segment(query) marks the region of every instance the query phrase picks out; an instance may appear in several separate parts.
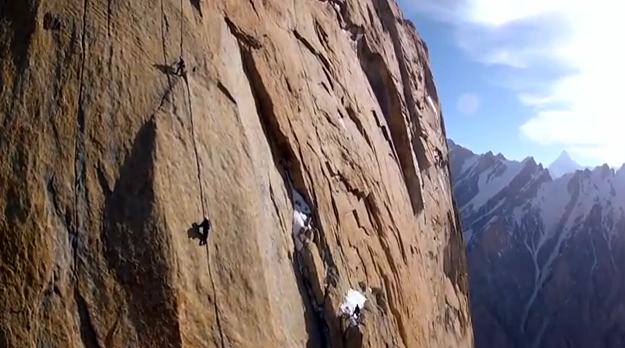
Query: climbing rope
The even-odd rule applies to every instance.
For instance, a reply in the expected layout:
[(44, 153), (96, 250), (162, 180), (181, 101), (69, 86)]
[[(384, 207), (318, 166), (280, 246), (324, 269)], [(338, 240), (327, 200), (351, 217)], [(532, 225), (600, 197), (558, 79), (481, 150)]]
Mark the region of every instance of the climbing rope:
[[(201, 178), (201, 172), (199, 158), (195, 136), (192, 106), (191, 107), (190, 90), (186, 73), (183, 77), (185, 81), (187, 93), (187, 100), (189, 108), (192, 138), (196, 161), (198, 181), (200, 188), (200, 197), (203, 217), (206, 218), (206, 211), (204, 201), (204, 195), (203, 184)], [(221, 344), (221, 348), (225, 348), (223, 332), (222, 330), (220, 316), (217, 303), (217, 298), (216, 288), (211, 267), (209, 243), (206, 243), (207, 263), (208, 270), (213, 292), (213, 302), (217, 325), (219, 330)]]
[(180, 0), (180, 57), (182, 57), (183, 53), (183, 32), (184, 34), (183, 27), (183, 0)]
[[(189, 116), (191, 125), (191, 129), (192, 139), (195, 157), (196, 161), (197, 177), (200, 189), (200, 199), (202, 211), (202, 216), (206, 218), (206, 209), (204, 199), (204, 190), (202, 180), (200, 163), (196, 140), (194, 123), (193, 112), (190, 96), (190, 89), (187, 76), (186, 71), (181, 71), (183, 78), (185, 82), (187, 94), (187, 100), (189, 111)], [(184, 35), (183, 28), (184, 19), (183, 12), (183, 0), (180, 0), (180, 26), (181, 30), (180, 35), (180, 59), (182, 60), (184, 51), (183, 48), (183, 39)]]
[(196, 162), (197, 176), (200, 189), (200, 198), (202, 210), (202, 216), (206, 218), (206, 210), (204, 200), (204, 194), (203, 183), (201, 177), (201, 170), (196, 140), (193, 114), (190, 96), (190, 90), (187, 78), (184, 76), (186, 86), (187, 94), (187, 101), (189, 109), (189, 116), (191, 125), (191, 129), (192, 139), (194, 151)]
[[(191, 95), (186, 71), (182, 71), (182, 76), (185, 82), (187, 95), (187, 99), (191, 129), (192, 140), (196, 162), (197, 176), (200, 189), (200, 199), (203, 219), (207, 217), (204, 199), (204, 191), (201, 173), (200, 163), (196, 140), (193, 112), (190, 95)], [(220, 336), (221, 348), (225, 348), (224, 337), (217, 302), (217, 293), (212, 271), (210, 255), (209, 243), (206, 243), (207, 265), (213, 292), (213, 302), (216, 320), (216, 322)], [(183, 60), (183, 39), (184, 35), (183, 26), (183, 0), (180, 0), (180, 26), (181, 30), (180, 35), (180, 59)]]

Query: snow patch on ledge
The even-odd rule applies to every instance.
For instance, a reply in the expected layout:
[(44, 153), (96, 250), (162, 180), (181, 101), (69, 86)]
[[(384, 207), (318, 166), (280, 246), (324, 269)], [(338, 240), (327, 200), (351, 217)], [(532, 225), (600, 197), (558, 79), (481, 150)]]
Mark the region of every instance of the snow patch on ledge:
[(357, 306), (361, 311), (364, 306), (366, 301), (366, 297), (360, 292), (356, 290), (349, 289), (347, 294), (343, 302), (340, 307), (341, 313), (349, 316), (353, 316)]
[(308, 229), (309, 227), (312, 212), (309, 205), (306, 202), (304, 198), (297, 190), (293, 188), (292, 190), (292, 194), (294, 202), (293, 217), (293, 226), (292, 233), (295, 245), (297, 251), (301, 250), (303, 246), (303, 242), (301, 237), (304, 231)]

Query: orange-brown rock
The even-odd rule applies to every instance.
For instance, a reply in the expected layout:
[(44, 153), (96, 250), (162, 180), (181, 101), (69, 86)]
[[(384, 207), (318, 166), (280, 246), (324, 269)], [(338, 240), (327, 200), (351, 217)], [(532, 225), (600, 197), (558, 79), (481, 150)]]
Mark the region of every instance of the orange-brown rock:
[[(467, 298), (467, 279), (463, 244), (450, 187), (445, 132), (425, 46), (410, 23), (404, 20), (394, 0), (328, 1), (306, 0), (247, 0), (171, 1), (89, 0), (29, 1), (7, 0), (0, 5), (0, 209), (0, 347), (473, 347), (473, 338)], [(351, 327), (338, 311), (349, 288), (362, 290), (368, 298), (358, 327)], [(312, 210), (310, 226), (304, 234), (294, 233), (293, 185)], [(206, 247), (198, 245), (192, 223), (200, 221), (204, 210), (214, 225)], [(178, 76), (176, 63), (182, 54), (186, 69)]]

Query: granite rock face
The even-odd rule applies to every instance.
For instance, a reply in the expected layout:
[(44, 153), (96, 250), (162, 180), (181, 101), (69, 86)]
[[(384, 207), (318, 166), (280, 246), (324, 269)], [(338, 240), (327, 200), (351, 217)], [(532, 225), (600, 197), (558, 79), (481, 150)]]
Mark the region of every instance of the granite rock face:
[[(394, 0), (331, 1), (226, 0), (156, 1), (102, 0), (23, 1), (9, 0), (0, 5), (0, 204), (4, 213), (0, 217), (0, 347), (473, 347), (468, 299), (468, 283), (461, 231), (451, 193), (444, 126), (426, 49), (411, 23), (404, 20)], [(361, 290), (367, 298), (358, 327), (351, 327), (338, 311), (349, 289)], [(199, 246), (194, 226), (205, 213), (213, 225), (207, 246)], [(176, 74), (178, 57), (183, 56), (186, 74)]]
[(625, 284), (622, 279), (622, 266), (625, 261), (625, 167), (615, 170), (605, 165), (592, 169), (578, 170), (552, 179), (549, 170), (528, 157), (519, 163), (491, 153), (479, 155), (450, 142), (451, 166), (455, 192), (465, 231), (470, 274), (472, 312), (476, 347), (526, 348), (566, 348), (570, 347), (613, 348), (625, 346), (625, 297)]

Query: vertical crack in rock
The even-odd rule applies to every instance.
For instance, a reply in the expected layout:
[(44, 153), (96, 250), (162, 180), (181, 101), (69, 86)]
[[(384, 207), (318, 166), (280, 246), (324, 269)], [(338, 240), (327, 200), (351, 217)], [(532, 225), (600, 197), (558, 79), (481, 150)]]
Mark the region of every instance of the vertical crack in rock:
[[(366, 193), (357, 187), (354, 187), (350, 182), (346, 176), (342, 173), (333, 169), (329, 161), (326, 161), (325, 164), (329, 174), (332, 178), (337, 178), (339, 182), (343, 185), (346, 192), (354, 196), (358, 200), (360, 200), (366, 196)], [(338, 210), (336, 216), (339, 217)]]
[(255, 37), (244, 32), (235, 24), (227, 17), (223, 17), (232, 35), (235, 37), (239, 44), (239, 46), (243, 45), (247, 49), (260, 49), (262, 46), (261, 42)]
[[(165, 70), (169, 65), (167, 52), (166, 35), (169, 31), (169, 24), (168, 24), (164, 9), (164, 0), (160, 0), (161, 24), (161, 36), (163, 56), (163, 66)], [(165, 73), (168, 83), (170, 91), (173, 90), (172, 79), (169, 73)], [(109, 0), (109, 2), (113, 0)]]
[(74, 218), (73, 225), (69, 226), (70, 240), (72, 251), (73, 264), (74, 298), (77, 306), (82, 340), (86, 348), (94, 348), (99, 347), (97, 336), (89, 315), (86, 301), (80, 293), (80, 286), (79, 255), (84, 248), (88, 225), (89, 208), (87, 186), (86, 149), (85, 134), (87, 122), (84, 107), (85, 97), (84, 80), (87, 49), (86, 40), (88, 0), (84, 0), (82, 14), (81, 51), (78, 80), (78, 98), (76, 110), (76, 116), (77, 128), (75, 137), (74, 171)]
[(449, 237), (444, 249), (444, 263), (443, 267), (445, 273), (456, 287), (465, 295), (468, 296), (469, 292), (468, 285), (468, 277), (465, 271), (467, 262), (465, 253), (461, 227), (455, 200), (452, 201), (452, 210), (447, 212), (447, 217), (449, 229)]
[[(55, 256), (53, 262), (53, 269), (52, 274), (43, 290), (41, 300), (42, 312), (47, 313), (54, 310), (54, 303), (63, 297), (61, 290), (62, 285), (61, 277), (65, 272), (65, 266), (62, 261), (67, 260), (67, 254), (63, 255), (63, 253), (67, 252), (71, 253), (69, 244), (63, 243), (63, 240), (67, 241), (68, 231), (68, 227), (63, 220), (64, 212), (61, 207), (62, 201), (58, 191), (55, 175), (52, 173), (47, 181), (46, 190), (47, 205), (51, 219), (55, 220), (52, 227), (50, 229), (50, 233), (54, 233), (55, 245)], [(61, 245), (56, 244), (61, 242)]]
[(208, 246), (206, 247), (207, 253), (207, 264), (213, 292), (213, 300), (212, 298), (213, 305), (213, 309), (215, 313), (216, 322), (219, 334), (220, 344), (220, 348), (225, 348), (225, 339), (221, 322), (221, 316), (219, 307), (217, 299), (217, 295), (216, 288), (213, 276), (213, 274), (210, 262), (210, 256), (208, 252)]
[[(406, 58), (402, 50), (403, 46), (397, 26), (397, 22), (390, 7), (388, 0), (374, 0), (374, 5), (384, 7), (378, 10), (383, 25), (388, 31), (392, 40), (396, 58), (399, 68), (402, 81), (404, 98), (406, 102), (411, 124), (416, 127), (416, 134), (412, 134), (412, 148), (415, 153), (420, 171), (426, 170), (432, 165), (427, 158), (423, 136), (428, 136), (424, 132), (421, 122), (420, 116), (416, 108), (416, 101), (412, 92), (413, 91), (410, 74), (406, 62)], [(436, 92), (432, 81), (430, 81), (429, 87), (426, 81), (426, 90), (429, 94), (431, 91)], [(425, 64), (423, 68), (431, 79), (431, 73)]]
[[(447, 212), (447, 224), (449, 228), (449, 235), (443, 251), (443, 269), (445, 274), (450, 280), (454, 286), (454, 291), (458, 291), (469, 299), (468, 276), (466, 271), (467, 267), (467, 263), (462, 233), (458, 211), (455, 200), (452, 197), (452, 210)], [(458, 312), (457, 318), (463, 331), (470, 325), (470, 312), (465, 316), (462, 312)]]
[(221, 81), (218, 81), (217, 86), (220, 91), (234, 104), (236, 105), (237, 103), (236, 99), (234, 97), (231, 93), (225, 86)]
[(83, 21), (81, 37), (81, 53), (78, 77), (79, 81), (76, 115), (76, 120), (78, 128), (76, 132), (74, 161), (74, 177), (75, 181), (74, 190), (75, 194), (74, 205), (74, 221), (72, 241), (74, 264), (74, 274), (77, 275), (77, 250), (80, 239), (84, 237), (85, 222), (84, 219), (87, 213), (86, 162), (85, 145), (86, 117), (84, 107), (84, 100), (85, 96), (84, 87), (84, 80), (86, 57), (86, 25), (88, 0), (84, 0), (83, 5)]
[(81, 324), (80, 329), (81, 337), (85, 348), (100, 348), (98, 341), (96, 332), (93, 325), (87, 305), (85, 300), (80, 293), (77, 286), (74, 290), (74, 297), (78, 310), (79, 319)]
[(384, 284), (384, 289), (386, 290), (387, 298), (386, 304), (391, 313), (395, 319), (399, 332), (401, 338), (404, 346), (408, 347), (407, 343), (408, 339), (406, 328), (404, 323), (401, 317), (401, 312), (396, 303), (400, 303), (397, 298), (393, 284), (389, 278), (385, 273), (380, 273)]
[(202, 17), (203, 17), (202, 13), (201, 4), (201, 0), (190, 0), (190, 2), (193, 8), (197, 11), (201, 18)]
[(101, 162), (98, 162), (96, 169), (97, 178), (105, 198), (105, 199), (109, 198), (112, 192), (110, 185), (103, 168)]
[[(427, 158), (423, 136), (427, 136), (422, 127), (419, 113), (416, 108), (417, 103), (412, 92), (411, 74), (409, 73), (408, 68), (403, 50), (404, 45), (402, 43), (400, 34), (398, 30), (398, 22), (393, 13), (388, 0), (374, 0), (374, 5), (384, 28), (386, 29), (389, 34), (392, 41), (395, 52), (396, 59), (399, 67), (403, 88), (403, 93), (410, 118), (411, 124), (416, 127), (416, 134), (412, 134), (412, 143), (419, 167), (421, 171), (428, 169), (432, 165)], [(434, 97), (437, 102), (438, 98), (434, 84), (432, 74), (427, 64), (423, 64), (423, 69), (426, 75), (425, 87), (427, 95)], [(416, 31), (412, 25), (414, 40), (416, 45), (422, 44), (416, 35)], [(423, 56), (418, 58), (422, 60)]]
[(107, 0), (107, 35), (110, 36), (111, 32), (111, 26), (112, 8), (112, 4), (113, 0)]
[(248, 1), (250, 4), (254, 12), (254, 13), (258, 15), (258, 11), (254, 2), (254, 0), (248, 0)]
[(104, 347), (108, 348), (113, 346), (113, 339), (118, 332), (122, 315), (122, 310), (120, 309), (117, 314), (116, 318), (111, 328), (105, 337), (104, 342)]
[(344, 106), (346, 110), (349, 117), (356, 126), (356, 127), (359, 132), (363, 137), (367, 143), (371, 150), (374, 148), (371, 140), (365, 129), (363, 124), (360, 118), (356, 113), (352, 105), (347, 104), (349, 105)]
[[(332, 347), (336, 333), (338, 329), (338, 321), (329, 300), (330, 289), (336, 286), (338, 272), (327, 243), (322, 227), (318, 225), (310, 230), (303, 250), (295, 250), (294, 267), (298, 281), (304, 289), (299, 289), (303, 301), (311, 306), (314, 312), (314, 325), (306, 327), (311, 337), (319, 337), (321, 346), (326, 347)], [(303, 183), (304, 173), (298, 159), (302, 157), (301, 153), (292, 148), (288, 138), (281, 129), (275, 114), (273, 101), (264, 83), (253, 56), (252, 49), (260, 48), (255, 39), (250, 39), (250, 35), (240, 32), (234, 24), (227, 19), (226, 20), (239, 45), (244, 71), (249, 82), (263, 129), (269, 143), (275, 163), (288, 163), (281, 171), (285, 185), (295, 190), (303, 192), (302, 198), (314, 202), (317, 194), (304, 192), (302, 187), (294, 188), (297, 182)], [(322, 270), (317, 268), (314, 259), (321, 260)], [(290, 201), (295, 205), (293, 193), (289, 192)], [(319, 221), (318, 212), (310, 212), (315, 216), (314, 220)], [(318, 271), (323, 271), (324, 275), (319, 275)], [(307, 320), (313, 319), (308, 316)]]
[(397, 223), (394, 218), (394, 216), (387, 202), (383, 202), (384, 206), (385, 209), (391, 221), (393, 227), (392, 230), (398, 244), (398, 246), (402, 256), (402, 258), (405, 264), (408, 265), (407, 253), (407, 249), (402, 238), (401, 237), (401, 233), (398, 229), (397, 227)]
[[(295, 153), (289, 144), (286, 136), (280, 129), (273, 111), (273, 103), (264, 85), (261, 77), (256, 68), (251, 52), (239, 40), (244, 69), (247, 77), (249, 81), (256, 104), (258, 114), (261, 119), (261, 123), (274, 157), (274, 161), (278, 162), (283, 159), (289, 161), (295, 159)], [(310, 305), (314, 312), (313, 316), (315, 321), (312, 328), (307, 324), (308, 335), (320, 338), (322, 347), (330, 347), (330, 340), (327, 325), (323, 317), (323, 313), (319, 309), (313, 293), (313, 286), (310, 282), (310, 270), (304, 263), (300, 252), (295, 251), (293, 262), (297, 278), (303, 288), (299, 290), (303, 300)], [(290, 187), (293, 183), (287, 168), (283, 168), (288, 171), (282, 173), (285, 186)], [(293, 202), (292, 192), (289, 192), (289, 196)], [(302, 173), (300, 172), (296, 174), (301, 177)], [(291, 169), (296, 166), (292, 164)]]
[(423, 209), (422, 191), (419, 176), (417, 169), (418, 165), (414, 162), (413, 158), (412, 146), (410, 143), (410, 137), (402, 110), (402, 103), (391, 74), (388, 69), (383, 57), (378, 53), (372, 51), (365, 36), (358, 43), (358, 54), (361, 66), (367, 78), (389, 127), (392, 141), (392, 147), (397, 155), (414, 213), (419, 214)]
[[(365, 197), (364, 202), (365, 206), (370, 218), (374, 225), (378, 238), (388, 265), (391, 269), (393, 277), (394, 284), (399, 282), (397, 265), (391, 253), (389, 243), (386, 235), (379, 208), (376, 204), (373, 194), (370, 194)], [(407, 332), (401, 317), (400, 312), (396, 305), (397, 301), (393, 301), (393, 299), (397, 300), (393, 294), (392, 284), (388, 275), (381, 270), (378, 270), (385, 283), (385, 288), (389, 298), (388, 305), (392, 315), (395, 317), (402, 340), (406, 345), (407, 339)], [(403, 254), (403, 247), (400, 245)]]
[(381, 124), (380, 120), (375, 110), (373, 108), (371, 111), (377, 126), (381, 131), (384, 138), (387, 143), (388, 144), (391, 151), (391, 156), (397, 163), (401, 165), (399, 161), (399, 157), (397, 153), (391, 137), (389, 134), (388, 127), (384, 126), (386, 125)]
[(333, 89), (334, 89), (334, 85), (332, 80), (330, 77), (332, 70), (330, 62), (327, 59), (321, 52), (317, 51), (310, 42), (295, 29), (292, 31), (297, 40), (309, 51), (317, 58), (322, 65), (322, 69)]
[(58, 193), (56, 187), (56, 180), (54, 175), (50, 175), (52, 176), (48, 179), (48, 183), (46, 187), (50, 198), (53, 204), (55, 211), (58, 216), (63, 216), (63, 214), (60, 206)]
[[(332, 50), (328, 42), (328, 35), (321, 25), (317, 19), (314, 19), (314, 27), (316, 35), (326, 51), (327, 52)], [(319, 58), (322, 62), (323, 66), (322, 67), (323, 72), (327, 79), (330, 86), (333, 91), (335, 90), (335, 83), (333, 78), (334, 74), (332, 70), (330, 70), (331, 65), (329, 61), (322, 55), (318, 52), (320, 56)]]
[[(399, 273), (395, 259), (392, 254), (390, 248), (389, 242), (387, 236), (387, 231), (386, 227), (382, 224), (381, 212), (372, 193), (365, 196), (364, 202), (365, 206), (370, 218), (371, 218), (375, 225), (378, 239), (383, 250), (388, 264), (391, 269), (396, 280)], [(403, 255), (403, 248), (400, 241), (398, 241), (398, 245), (402, 251)]]

